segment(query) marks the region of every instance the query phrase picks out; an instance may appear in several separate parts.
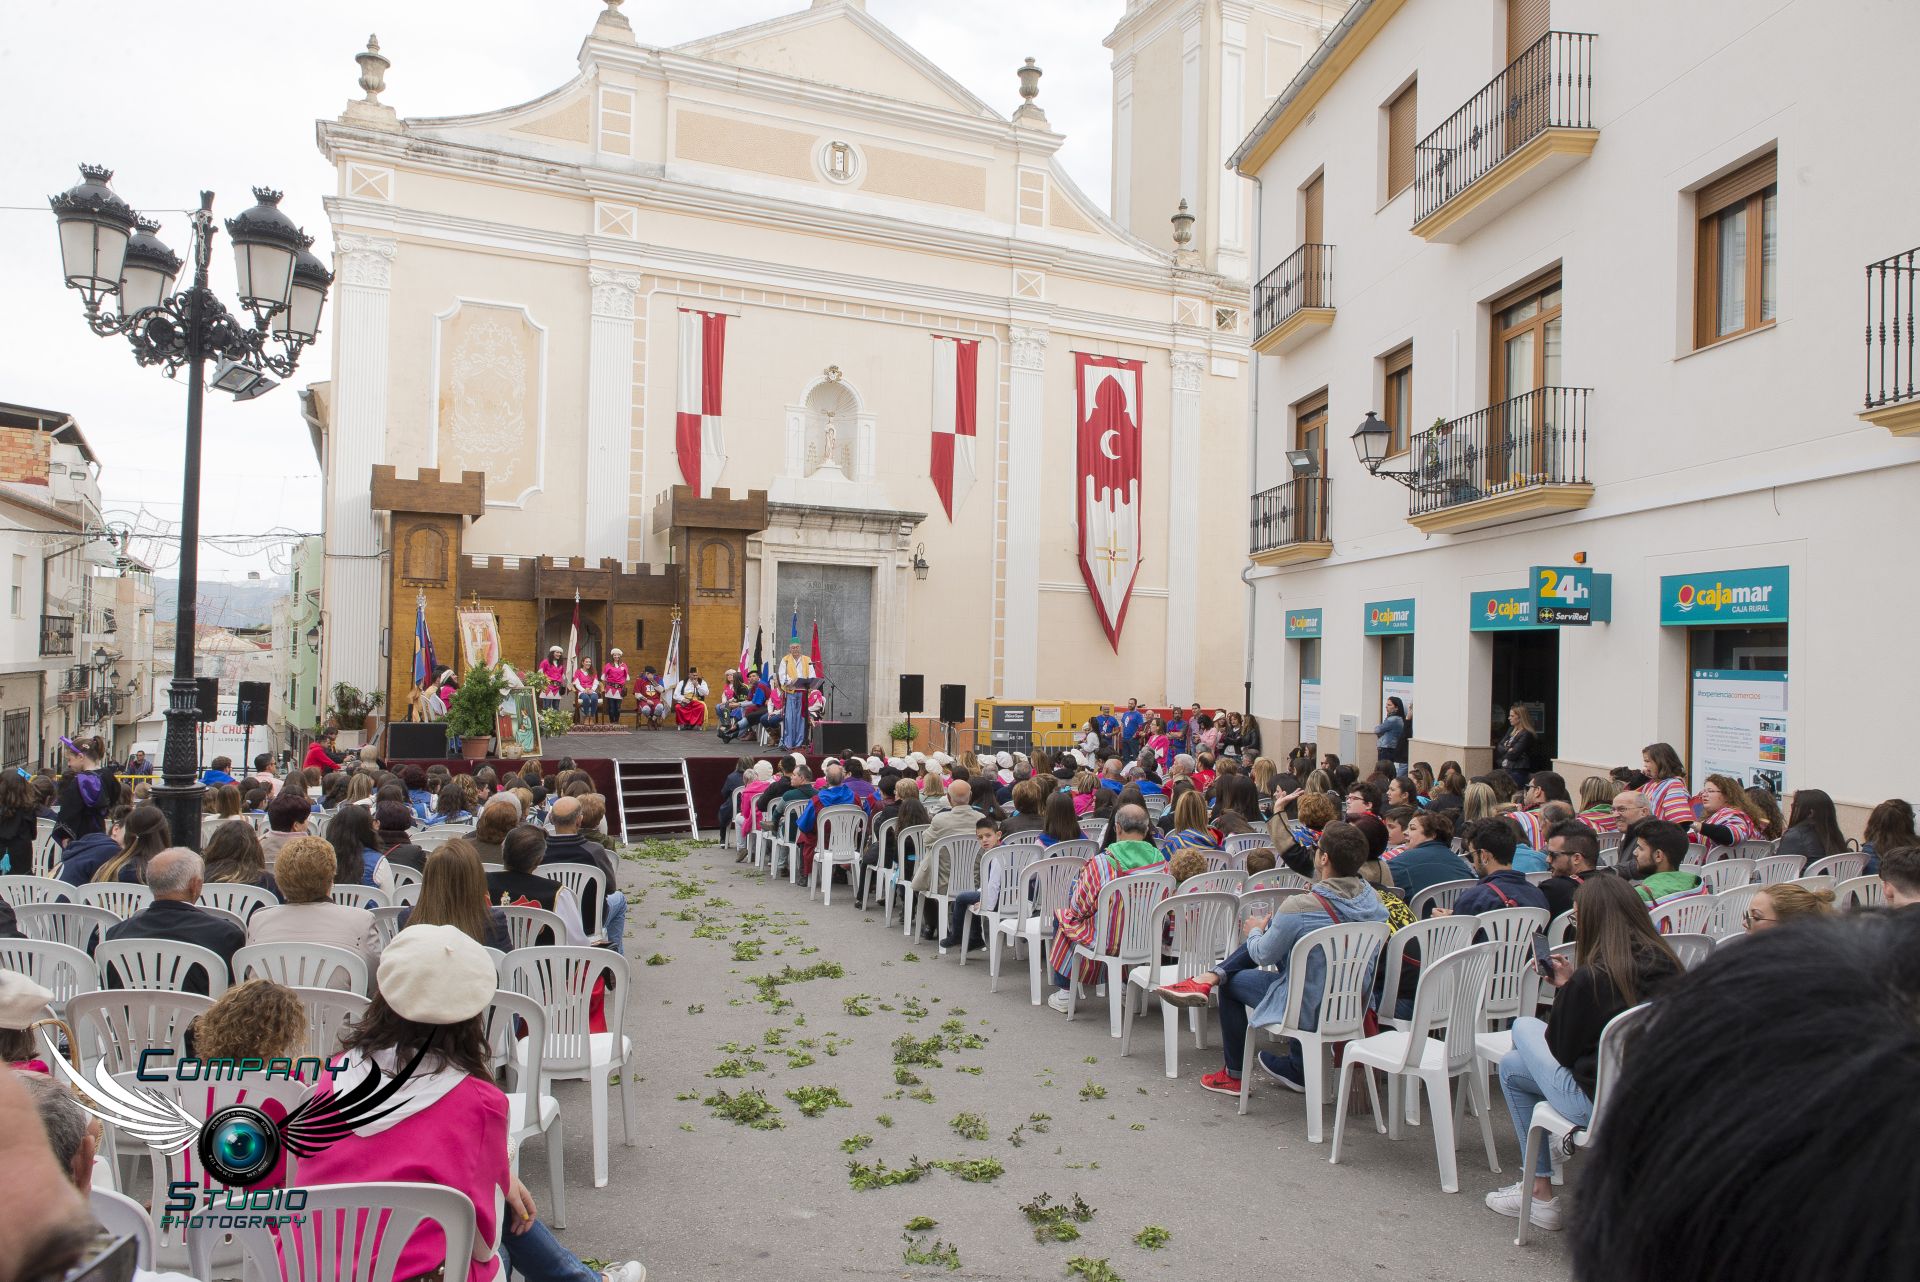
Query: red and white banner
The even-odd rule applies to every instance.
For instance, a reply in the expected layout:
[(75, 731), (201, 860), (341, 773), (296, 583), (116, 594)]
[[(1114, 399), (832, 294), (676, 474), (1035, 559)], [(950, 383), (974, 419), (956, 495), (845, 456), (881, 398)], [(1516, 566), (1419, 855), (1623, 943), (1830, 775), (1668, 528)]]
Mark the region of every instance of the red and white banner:
[(721, 419), (726, 314), (683, 309), (679, 310), (679, 374), (675, 445), (679, 468), (686, 483), (700, 496), (707, 496), (725, 461)]
[(1103, 625), (1115, 652), (1140, 562), (1141, 423), (1143, 362), (1076, 352), (1077, 498), (1080, 567)]
[(976, 479), (975, 448), (977, 437), (978, 371), (979, 341), (938, 336), (934, 337), (931, 455), (931, 479), (950, 522)]

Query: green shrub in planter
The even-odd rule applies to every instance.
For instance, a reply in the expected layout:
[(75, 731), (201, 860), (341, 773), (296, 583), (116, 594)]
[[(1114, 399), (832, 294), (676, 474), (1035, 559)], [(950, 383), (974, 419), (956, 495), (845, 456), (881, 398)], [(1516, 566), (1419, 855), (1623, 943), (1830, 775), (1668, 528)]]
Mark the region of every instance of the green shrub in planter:
[(450, 733), (462, 739), (494, 736), (497, 732), (497, 717), (503, 691), (508, 687), (505, 677), (499, 666), (470, 668), (464, 675), (448, 707), (447, 722)]

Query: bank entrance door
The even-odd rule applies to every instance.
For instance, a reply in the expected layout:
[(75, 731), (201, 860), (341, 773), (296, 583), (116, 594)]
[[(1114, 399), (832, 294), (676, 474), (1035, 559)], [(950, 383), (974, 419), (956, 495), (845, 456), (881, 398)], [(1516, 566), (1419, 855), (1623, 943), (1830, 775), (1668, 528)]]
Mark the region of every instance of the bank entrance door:
[(1488, 725), (1489, 743), (1496, 746), (1508, 732), (1508, 711), (1514, 703), (1526, 704), (1536, 730), (1536, 752), (1531, 769), (1544, 771), (1558, 754), (1558, 713), (1560, 638), (1558, 629), (1546, 629), (1498, 632), (1493, 634), (1491, 702)]

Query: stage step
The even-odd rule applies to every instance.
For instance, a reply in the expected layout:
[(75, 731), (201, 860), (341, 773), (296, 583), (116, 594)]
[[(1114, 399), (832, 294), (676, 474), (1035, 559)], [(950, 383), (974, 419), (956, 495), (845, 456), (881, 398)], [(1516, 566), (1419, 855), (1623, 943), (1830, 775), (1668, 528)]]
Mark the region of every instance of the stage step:
[(690, 783), (684, 761), (624, 760), (617, 762), (616, 779), (619, 806), (627, 841), (633, 842), (652, 837), (675, 835), (697, 835), (698, 827), (694, 812)]

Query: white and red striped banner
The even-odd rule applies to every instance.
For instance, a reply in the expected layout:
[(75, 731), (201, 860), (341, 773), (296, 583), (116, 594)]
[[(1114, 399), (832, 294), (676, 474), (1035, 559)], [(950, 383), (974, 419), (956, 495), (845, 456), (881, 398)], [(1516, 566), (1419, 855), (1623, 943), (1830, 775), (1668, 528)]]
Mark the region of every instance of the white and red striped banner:
[(1141, 423), (1143, 362), (1076, 352), (1077, 500), (1080, 567), (1104, 629), (1115, 652), (1140, 562)]
[(686, 483), (700, 496), (708, 495), (725, 462), (721, 417), (726, 314), (684, 309), (679, 310), (679, 378), (675, 446), (679, 468)]
[(931, 449), (931, 478), (950, 522), (976, 479), (975, 447), (977, 438), (978, 374), (979, 341), (934, 335), (933, 394)]

